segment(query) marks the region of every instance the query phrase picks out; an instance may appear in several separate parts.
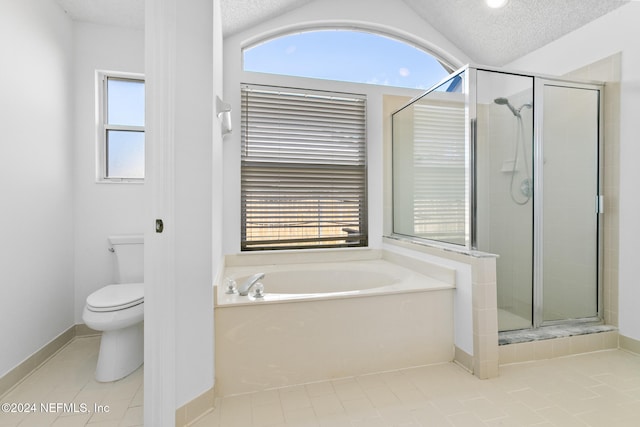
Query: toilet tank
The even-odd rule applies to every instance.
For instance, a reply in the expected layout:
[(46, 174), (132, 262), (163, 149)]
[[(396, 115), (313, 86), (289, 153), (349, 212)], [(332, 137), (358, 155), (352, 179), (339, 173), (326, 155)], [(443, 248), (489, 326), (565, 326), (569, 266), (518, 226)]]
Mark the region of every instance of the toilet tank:
[(140, 283), (144, 282), (144, 235), (123, 235), (109, 236), (108, 239), (110, 247), (115, 255), (116, 275), (116, 283)]

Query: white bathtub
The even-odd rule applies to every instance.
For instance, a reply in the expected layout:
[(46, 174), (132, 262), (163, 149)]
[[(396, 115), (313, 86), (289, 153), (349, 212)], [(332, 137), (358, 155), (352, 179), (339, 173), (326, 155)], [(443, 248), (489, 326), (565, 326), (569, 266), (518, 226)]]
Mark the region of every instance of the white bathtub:
[(417, 272), (381, 259), (344, 262), (312, 263), (232, 267), (225, 269), (224, 277), (234, 279), (239, 287), (251, 276), (257, 273), (264, 273), (265, 277), (260, 281), (264, 286), (264, 298), (254, 299), (251, 293), (248, 297), (225, 293), (225, 286), (218, 286), (216, 306), (221, 306), (264, 303), (291, 302), (297, 300), (328, 299), (344, 298), (398, 293), (431, 291), (454, 288), (453, 284), (424, 275)]
[(453, 280), (440, 280), (382, 259), (346, 262), (306, 263), (285, 265), (277, 264), (227, 267), (223, 277), (233, 277), (240, 286), (247, 277), (259, 272), (264, 273), (265, 297), (258, 300), (250, 296), (228, 295), (220, 282), (216, 291), (215, 322), (216, 390), (219, 395), (229, 395), (303, 383), (450, 361), (453, 357)]

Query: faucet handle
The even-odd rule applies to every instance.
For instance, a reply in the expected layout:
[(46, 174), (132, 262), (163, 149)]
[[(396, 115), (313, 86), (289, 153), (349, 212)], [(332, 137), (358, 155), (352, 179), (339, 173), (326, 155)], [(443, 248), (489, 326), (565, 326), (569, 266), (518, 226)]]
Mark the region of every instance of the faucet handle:
[(225, 293), (228, 294), (235, 294), (239, 291), (237, 291), (237, 286), (236, 281), (232, 278), (227, 277), (224, 282), (226, 287)]
[(253, 297), (259, 299), (264, 298), (264, 286), (261, 282), (257, 282), (254, 286), (254, 290)]

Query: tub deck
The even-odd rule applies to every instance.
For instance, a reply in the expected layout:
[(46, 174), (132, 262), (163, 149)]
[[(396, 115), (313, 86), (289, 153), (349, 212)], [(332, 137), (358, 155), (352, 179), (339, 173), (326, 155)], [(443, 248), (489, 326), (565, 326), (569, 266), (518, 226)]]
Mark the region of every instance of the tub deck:
[[(388, 294), (434, 291), (456, 288), (454, 283), (440, 280), (383, 260), (368, 260), (355, 262), (308, 263), (289, 265), (263, 265), (225, 268), (225, 277), (236, 279), (239, 287), (247, 277), (259, 272), (265, 273), (265, 278), (261, 281), (265, 286), (265, 294), (263, 298), (257, 299), (250, 296), (241, 296), (237, 294), (225, 294), (225, 286), (217, 286), (215, 294), (215, 304), (216, 308), (249, 304), (274, 303), (288, 303), (298, 301), (321, 299), (335, 299), (361, 297)], [(272, 282), (282, 277), (282, 273), (289, 273), (295, 278), (285, 285)], [(336, 284), (336, 280), (341, 280), (336, 273), (344, 274), (345, 284)], [(363, 283), (363, 279), (358, 277), (360, 273), (372, 281), (370, 285)], [(313, 283), (296, 283), (304, 281)]]

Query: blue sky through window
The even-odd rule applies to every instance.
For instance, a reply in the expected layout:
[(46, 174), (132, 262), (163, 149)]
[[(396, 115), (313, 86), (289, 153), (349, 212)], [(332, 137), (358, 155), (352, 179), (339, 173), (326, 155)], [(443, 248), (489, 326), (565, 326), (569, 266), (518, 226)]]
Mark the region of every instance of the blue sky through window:
[(107, 116), (109, 124), (116, 125), (123, 125), (144, 126), (145, 110), (145, 100), (144, 81), (140, 80), (130, 80), (114, 78), (108, 78), (108, 112)]
[(343, 30), (321, 30), (292, 34), (280, 37), (244, 50), (244, 70), (251, 71), (344, 81), (413, 88), (427, 89), (449, 74), (433, 56), (406, 43), (375, 34), (357, 31)]
[(104, 126), (105, 130), (104, 141), (105, 145), (104, 174), (106, 178), (140, 179), (144, 178), (144, 147), (145, 135), (144, 131), (145, 119), (145, 82), (140, 79), (112, 77), (108, 75), (106, 91), (103, 95), (106, 97), (106, 114)]

